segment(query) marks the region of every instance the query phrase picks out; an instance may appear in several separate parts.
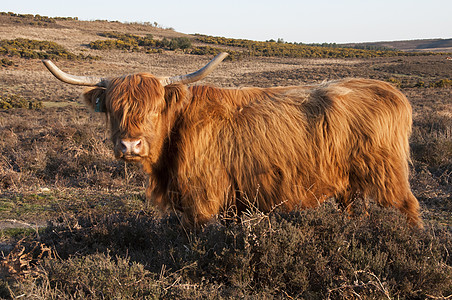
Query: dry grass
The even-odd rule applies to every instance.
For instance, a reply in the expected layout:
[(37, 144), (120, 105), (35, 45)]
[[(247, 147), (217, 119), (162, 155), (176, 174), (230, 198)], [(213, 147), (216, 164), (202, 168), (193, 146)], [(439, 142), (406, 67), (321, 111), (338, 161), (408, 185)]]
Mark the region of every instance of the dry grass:
[[(18, 95), (27, 100), (42, 101), (45, 108), (0, 110), (0, 250), (3, 256), (0, 262), (0, 298), (56, 299), (219, 298), (385, 299), (389, 298), (412, 299), (449, 297), (452, 293), (451, 254), (452, 202), (452, 108), (451, 89), (410, 87), (411, 82), (432, 82), (452, 78), (450, 62), (439, 56), (339, 60), (317, 59), (245, 58), (239, 62), (225, 62), (205, 81), (222, 87), (292, 85), (356, 76), (385, 80), (396, 78), (408, 84), (402, 88), (412, 102), (414, 111), (414, 127), (411, 141), (413, 162), (411, 182), (415, 196), (420, 200), (426, 229), (419, 231), (408, 228), (398, 212), (369, 205), (371, 216), (348, 218), (331, 202), (317, 209), (300, 212), (263, 214), (257, 211), (236, 218), (242, 222), (220, 219), (195, 233), (182, 228), (176, 214), (160, 216), (144, 202), (145, 177), (137, 167), (114, 160), (104, 118), (80, 105), (79, 96), (83, 89), (58, 82), (38, 61), (7, 57), (14, 63), (4, 65), (0, 74), (0, 87), (5, 95)], [(58, 61), (62, 69), (80, 75), (111, 75), (147, 71), (159, 76), (191, 72), (204, 64), (211, 58), (173, 53), (151, 54), (92, 50), (83, 45), (100, 38), (98, 32), (113, 31), (170, 38), (184, 35), (148, 26), (101, 22), (57, 21), (53, 27), (33, 27), (8, 23), (0, 15), (0, 35), (5, 39), (25, 38), (56, 41), (74, 53), (100, 55), (103, 60), (86, 62)]]

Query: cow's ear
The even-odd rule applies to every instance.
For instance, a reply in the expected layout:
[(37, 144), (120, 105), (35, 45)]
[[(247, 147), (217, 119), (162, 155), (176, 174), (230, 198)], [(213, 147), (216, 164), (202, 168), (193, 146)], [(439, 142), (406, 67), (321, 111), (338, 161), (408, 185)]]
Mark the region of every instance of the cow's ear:
[(170, 84), (172, 85), (165, 86), (165, 99), (167, 107), (167, 109), (171, 110), (177, 113), (184, 109), (188, 101), (189, 92), (187, 87), (186, 85), (178, 84)]
[(94, 88), (90, 88), (86, 90), (85, 91), (82, 95), (82, 97), (85, 103), (86, 104), (95, 111), (98, 112), (106, 112), (106, 105), (105, 88), (100, 87), (96, 87)]

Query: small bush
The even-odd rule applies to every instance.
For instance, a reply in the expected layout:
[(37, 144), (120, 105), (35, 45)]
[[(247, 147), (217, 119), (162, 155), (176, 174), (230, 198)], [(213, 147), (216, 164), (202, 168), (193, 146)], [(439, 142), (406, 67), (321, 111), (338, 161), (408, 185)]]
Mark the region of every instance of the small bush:
[(393, 78), (395, 77), (389, 77), (391, 78), (387, 79), (387, 82), (391, 83), (393, 85), (398, 88), (401, 88), (402, 84), (402, 83), (400, 79)]
[[(46, 260), (42, 266), (47, 274), (43, 279), (47, 282), (62, 294), (75, 296), (82, 299), (100, 299), (106, 296), (118, 299), (137, 299), (150, 294), (153, 289), (151, 285), (153, 280), (149, 273), (142, 264), (135, 263), (126, 258), (113, 258), (108, 255), (100, 254), (95, 254), (84, 257), (78, 257), (69, 259), (64, 261), (50, 260)], [(39, 294), (44, 290), (36, 289)], [(159, 291), (154, 281), (155, 290)], [(42, 298), (47, 298), (45, 292)], [(60, 286), (61, 281), (66, 283)]]
[(127, 50), (131, 50), (138, 46), (138, 44), (137, 43), (125, 42), (121, 40), (98, 40), (89, 43), (89, 47), (92, 49), (99, 50), (109, 50), (114, 49)]
[(439, 88), (448, 88), (452, 87), (452, 80), (448, 79), (442, 79), (430, 84), (430, 87)]
[(420, 80), (415, 84), (415, 87), (423, 88), (426, 87), (426, 83), (424, 81)]
[(190, 54), (201, 55), (217, 55), (222, 52), (226, 52), (229, 54), (226, 58), (226, 60), (230, 60), (233, 61), (238, 60), (244, 57), (246, 55), (242, 52), (236, 51), (222, 48), (218, 47), (203, 46), (199, 46), (190, 50)]
[(421, 118), (415, 119), (411, 145), (412, 155), (414, 160), (427, 164), (431, 170), (444, 172), (445, 168), (452, 171), (452, 120), (449, 116), (441, 115), (435, 112), (426, 115)]
[(178, 38), (173, 38), (171, 41), (169, 46), (171, 50), (181, 49), (184, 50), (192, 47), (191, 41), (189, 38), (185, 37), (180, 37)]
[(4, 58), (0, 60), (1, 65), (4, 67), (6, 67), (14, 65), (14, 62), (6, 58)]
[(0, 95), (0, 109), (24, 108), (33, 109), (39, 109), (43, 108), (43, 105), (41, 101), (29, 100), (28, 100), (21, 96), (14, 94), (10, 94), (8, 95)]

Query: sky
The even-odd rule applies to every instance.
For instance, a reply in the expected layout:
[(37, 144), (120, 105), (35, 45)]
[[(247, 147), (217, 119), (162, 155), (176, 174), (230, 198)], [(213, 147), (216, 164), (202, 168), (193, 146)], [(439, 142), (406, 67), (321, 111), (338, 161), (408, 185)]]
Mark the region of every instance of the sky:
[(120, 1), (114, 0), (107, 1), (101, 0), (16, 0), (14, 1), (2, 1), (0, 11), (24, 14), (37, 14), (53, 17), (77, 17), (81, 20), (105, 20), (127, 22), (156, 22), (165, 27), (170, 27), (179, 32), (191, 34), (198, 33), (209, 35), (265, 41), (271, 39), (282, 39), (288, 42), (319, 43), (343, 43), (406, 40), (436, 38), (452, 38), (452, 0), (336, 0), (249, 0), (229, 0), (225, 1), (209, 0), (124, 0)]

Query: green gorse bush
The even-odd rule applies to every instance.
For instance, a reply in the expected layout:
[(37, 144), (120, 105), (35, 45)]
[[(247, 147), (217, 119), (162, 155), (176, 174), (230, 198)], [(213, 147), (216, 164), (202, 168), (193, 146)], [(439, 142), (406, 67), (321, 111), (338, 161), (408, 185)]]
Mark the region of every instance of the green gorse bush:
[(24, 108), (35, 109), (40, 109), (44, 106), (43, 105), (41, 101), (32, 100), (29, 100), (19, 95), (13, 94), (2, 94), (4, 95), (0, 95), (0, 109)]
[(79, 54), (75, 54), (70, 52), (62, 46), (54, 42), (48, 41), (32, 40), (30, 39), (18, 38), (11, 40), (0, 40), (0, 55), (16, 56), (24, 58), (37, 59), (59, 59), (61, 58), (70, 60), (85, 59), (99, 59), (99, 57), (89, 55)]
[(165, 38), (161, 40), (155, 40), (152, 35), (140, 36), (131, 34), (115, 32), (104, 32), (99, 34), (101, 36), (113, 39), (114, 40), (97, 40), (89, 43), (90, 48), (98, 50), (108, 50), (115, 49), (131, 51), (154, 52), (151, 50), (160, 49), (176, 50), (178, 49), (185, 50), (191, 48), (191, 40), (186, 37), (179, 37), (169, 40)]

